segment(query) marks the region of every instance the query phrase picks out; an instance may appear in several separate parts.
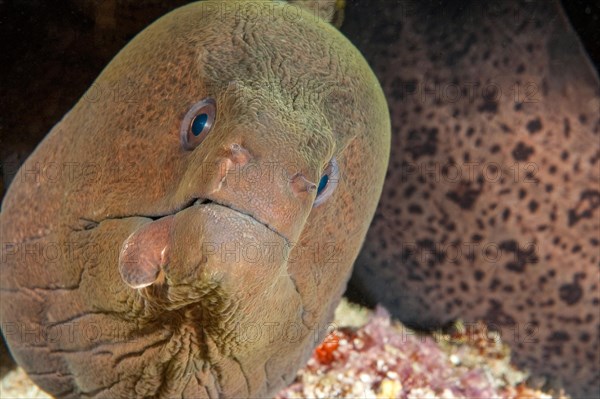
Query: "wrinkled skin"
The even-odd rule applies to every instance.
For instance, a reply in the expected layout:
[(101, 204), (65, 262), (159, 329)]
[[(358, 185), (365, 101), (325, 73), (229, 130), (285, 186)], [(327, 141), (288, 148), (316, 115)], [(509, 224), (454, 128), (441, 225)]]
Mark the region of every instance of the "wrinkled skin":
[(513, 349), (512, 359), (538, 376), (547, 376), (552, 385), (564, 386), (571, 395), (591, 397), (600, 396), (600, 302), (599, 298), (600, 226), (600, 83), (577, 37), (556, 2), (491, 2), (448, 2), (444, 8), (437, 2), (391, 4), (384, 2), (349, 2), (343, 31), (363, 53), (383, 85), (392, 117), (392, 153), (381, 201), (356, 266), (351, 284), (369, 303), (382, 303), (404, 322), (425, 329), (436, 328), (460, 318), (467, 324), (485, 319)]
[[(168, 14), (143, 31), (111, 62), (80, 101), (47, 136), (14, 178), (2, 205), (0, 230), (3, 244), (0, 285), (0, 321), (12, 354), (38, 386), (57, 397), (267, 397), (291, 380), (323, 336), (342, 293), (379, 198), (388, 156), (390, 123), (383, 94), (372, 72), (358, 51), (330, 25), (298, 10), (289, 18), (282, 18), (281, 5), (273, 5), (274, 13), (263, 17), (222, 13), (213, 5), (195, 3)], [(215, 98), (218, 113), (212, 131), (195, 150), (184, 150), (179, 139), (182, 119), (192, 105), (206, 97)], [(315, 185), (333, 155), (341, 173), (336, 189), (327, 201), (314, 209)], [(134, 87), (130, 97), (96, 96), (96, 89), (116, 85)], [(146, 266), (158, 267), (156, 274), (147, 273)]]

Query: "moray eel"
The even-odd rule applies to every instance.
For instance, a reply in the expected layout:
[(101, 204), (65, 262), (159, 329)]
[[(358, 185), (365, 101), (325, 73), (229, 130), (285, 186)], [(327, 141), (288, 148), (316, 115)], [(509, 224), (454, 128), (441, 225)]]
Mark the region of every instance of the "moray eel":
[[(333, 27), (309, 13), (280, 4), (238, 2), (235, 13), (218, 1), (192, 4), (167, 14), (138, 35), (112, 60), (85, 95), (53, 129), (24, 164), (7, 191), (0, 216), (3, 247), (0, 287), (0, 317), (5, 337), (15, 359), (41, 388), (57, 397), (266, 397), (290, 382), (326, 332), (372, 218), (382, 187), (389, 154), (390, 120), (383, 92), (370, 68), (355, 47)], [(127, 98), (116, 98), (100, 89), (117, 85), (135, 88)]]
[(383, 85), (392, 117), (392, 154), (380, 204), (355, 268), (351, 285), (365, 302), (382, 303), (404, 322), (423, 329), (435, 329), (460, 318), (467, 325), (483, 319), (512, 347), (512, 358), (521, 366), (577, 397), (600, 397), (600, 274), (600, 85), (598, 76), (558, 3), (513, 1), (486, 3), (475, 1), (424, 2), (418, 3), (378, 1), (365, 3), (349, 2), (342, 31), (363, 53)]

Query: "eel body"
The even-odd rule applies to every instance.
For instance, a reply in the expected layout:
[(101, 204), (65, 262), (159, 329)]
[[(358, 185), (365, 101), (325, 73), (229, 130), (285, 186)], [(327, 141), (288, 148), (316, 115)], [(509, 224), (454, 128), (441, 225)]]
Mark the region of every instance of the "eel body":
[(384, 88), (392, 117), (392, 150), (383, 195), (354, 272), (351, 284), (365, 302), (384, 304), (397, 317), (412, 326), (431, 330), (461, 318), (466, 325), (483, 319), (511, 346), (515, 362), (575, 396), (600, 396), (600, 245), (600, 87), (598, 76), (558, 2), (511, 1), (486, 3), (476, 1), (422, 2), (355, 2), (349, 2), (342, 30), (365, 55)]

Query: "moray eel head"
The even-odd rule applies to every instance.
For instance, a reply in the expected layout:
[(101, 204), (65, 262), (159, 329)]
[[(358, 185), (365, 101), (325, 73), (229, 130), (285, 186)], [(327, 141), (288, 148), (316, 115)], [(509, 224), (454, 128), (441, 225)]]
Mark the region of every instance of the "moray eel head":
[[(339, 32), (310, 13), (279, 3), (237, 3), (232, 9), (217, 1), (191, 4), (166, 15), (138, 35), (115, 57), (73, 109), (58, 123), (23, 166), (23, 171), (40, 170), (34, 179), (16, 178), (3, 201), (1, 230), (4, 249), (1, 266), (0, 313), (4, 333), (15, 358), (41, 388), (58, 397), (266, 397), (291, 381), (325, 334), (375, 210), (388, 160), (390, 127), (388, 111), (381, 88), (362, 56)], [(258, 13), (245, 11), (245, 7), (264, 8)]]

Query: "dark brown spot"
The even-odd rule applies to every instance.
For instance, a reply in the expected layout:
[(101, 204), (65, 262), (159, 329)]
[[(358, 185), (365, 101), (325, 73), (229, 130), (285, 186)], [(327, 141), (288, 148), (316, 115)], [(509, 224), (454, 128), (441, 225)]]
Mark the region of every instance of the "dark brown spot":
[(405, 198), (409, 198), (413, 195), (416, 190), (416, 186), (414, 185), (409, 185), (405, 188), (404, 192), (404, 196)]
[(536, 119), (531, 120), (527, 123), (526, 127), (530, 134), (533, 134), (539, 132), (542, 128), (542, 124), (540, 119), (536, 117)]
[(568, 118), (565, 118), (564, 121), (564, 134), (567, 139), (570, 135), (570, 123)]
[(408, 206), (409, 213), (414, 214), (423, 214), (423, 210), (421, 206), (417, 204), (412, 204)]
[(498, 103), (495, 101), (486, 101), (478, 107), (478, 112), (483, 112), (496, 113), (498, 109)]
[(512, 152), (513, 158), (517, 161), (527, 161), (530, 155), (534, 153), (534, 148), (530, 146), (528, 146), (524, 143), (525, 142), (519, 141), (515, 147)]
[(447, 198), (459, 205), (460, 209), (469, 210), (473, 209), (475, 203), (477, 199), (481, 192), (481, 190), (477, 190), (470, 188), (465, 184), (461, 184), (457, 190), (447, 192), (446, 195)]
[(518, 243), (514, 240), (508, 240), (500, 242), (499, 248), (504, 252), (513, 253), (513, 259), (506, 263), (505, 267), (510, 271), (521, 273), (525, 271), (527, 265), (537, 263), (539, 259), (535, 253), (535, 246), (530, 246), (526, 249), (519, 248)]
[(579, 340), (584, 343), (586, 343), (590, 341), (590, 334), (585, 332), (581, 332), (579, 336)]
[(495, 291), (501, 284), (500, 280), (496, 278), (493, 278), (489, 285), (489, 289), (492, 291)]
[(516, 70), (516, 73), (519, 74), (523, 73), (525, 70), (525, 65), (521, 63), (521, 65), (520, 63)]
[(516, 320), (504, 311), (502, 303), (497, 301), (493, 299), (489, 299), (489, 307), (486, 314), (485, 319), (488, 323), (499, 325), (514, 325)]
[(560, 286), (559, 291), (559, 295), (560, 299), (568, 305), (573, 305), (577, 303), (581, 299), (583, 295), (583, 291), (581, 287), (577, 281), (570, 284), (564, 284)]
[(568, 226), (571, 227), (582, 219), (588, 219), (592, 218), (593, 213), (600, 205), (600, 192), (597, 190), (584, 190), (580, 195), (580, 199), (577, 204), (575, 208), (569, 209), (568, 214)]
[(564, 331), (556, 331), (552, 333), (548, 339), (548, 341), (553, 342), (566, 342), (570, 340), (570, 337), (568, 333)]
[(531, 200), (528, 205), (528, 207), (531, 213), (535, 213), (539, 206), (538, 202), (534, 200)]
[(500, 123), (500, 127), (504, 133), (508, 133), (512, 132), (512, 130), (509, 126), (504, 123)]
[(482, 281), (485, 276), (485, 274), (484, 272), (480, 270), (476, 270), (474, 273), (474, 277), (476, 281)]
[(502, 290), (505, 292), (510, 293), (514, 292), (514, 287), (511, 285), (506, 285), (502, 287)]
[(508, 208), (505, 208), (502, 213), (502, 219), (503, 221), (507, 221), (510, 216), (511, 212), (512, 211)]

